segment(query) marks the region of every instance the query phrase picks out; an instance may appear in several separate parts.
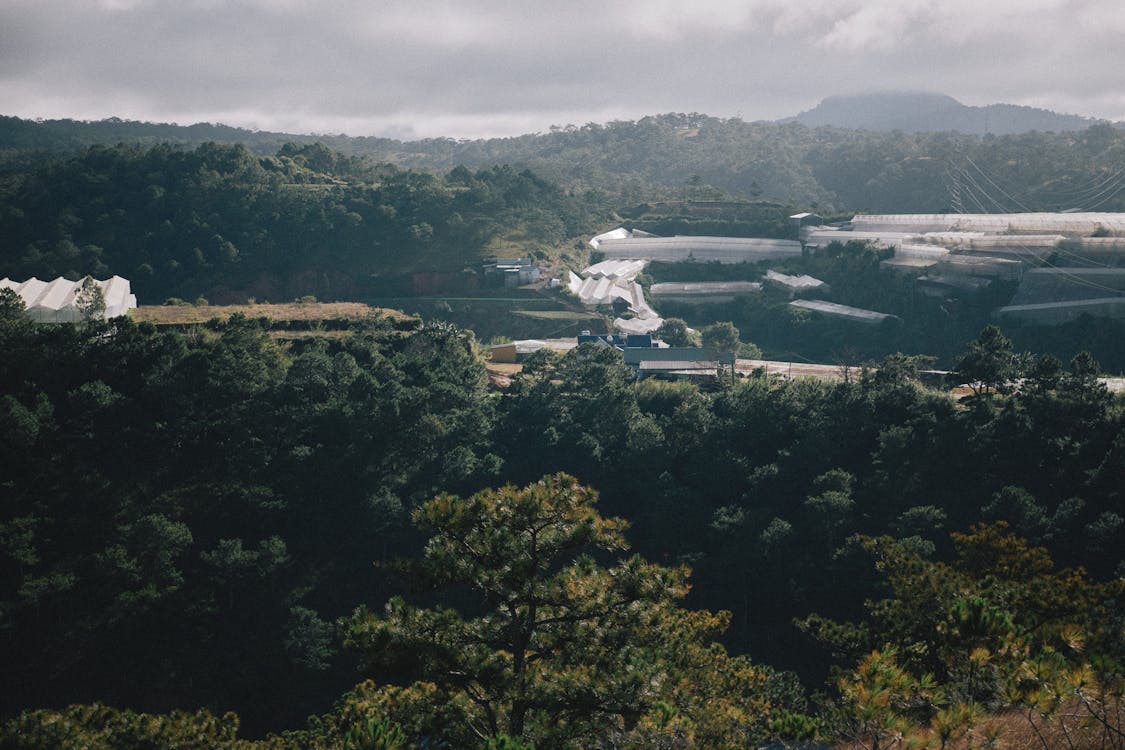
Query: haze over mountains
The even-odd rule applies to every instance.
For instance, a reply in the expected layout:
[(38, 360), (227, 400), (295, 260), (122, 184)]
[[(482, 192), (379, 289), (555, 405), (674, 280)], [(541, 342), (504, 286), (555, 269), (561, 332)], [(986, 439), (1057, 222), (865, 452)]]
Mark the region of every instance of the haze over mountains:
[[(795, 116), (774, 121), (780, 124), (794, 122), (810, 127), (831, 127), (857, 130), (919, 132), (956, 132), (975, 135), (1005, 135), (1032, 132), (1064, 132), (1080, 130), (1109, 121), (1032, 107), (1000, 103), (983, 106), (967, 106), (951, 96), (937, 93), (885, 91), (825, 97), (818, 105)], [(110, 118), (102, 121), (82, 122), (82, 141), (104, 142), (118, 139), (196, 143), (212, 140), (218, 142), (281, 143), (293, 136), (308, 140), (310, 134), (295, 134), (250, 130), (218, 124), (199, 123), (185, 126), (175, 124), (141, 122)], [(75, 145), (74, 120), (24, 120), (0, 116), (0, 148), (54, 150)], [(368, 145), (386, 146), (400, 141), (390, 138), (348, 134)], [(316, 136), (319, 140), (340, 139), (341, 134)]]
[(827, 97), (815, 107), (796, 116), (793, 120), (810, 127), (828, 126), (878, 131), (931, 132), (954, 131), (969, 134), (986, 134), (1007, 135), (1034, 131), (1053, 132), (1076, 131), (1106, 121), (1070, 114), (1063, 114), (1044, 109), (1008, 104), (993, 104), (985, 106), (968, 106), (947, 95), (922, 92), (875, 92), (871, 93)]
[[(407, 141), (371, 136), (285, 134), (208, 124), (186, 126), (128, 121), (30, 120), (0, 116), (0, 174), (32, 170), (43, 155), (65, 158), (97, 145), (136, 148), (194, 148), (206, 143), (238, 145), (263, 158), (296, 154), (304, 167), (331, 174), (338, 155), (444, 175), (460, 165), (472, 171), (508, 164), (568, 190), (593, 188), (615, 196), (618, 205), (634, 205), (663, 197), (718, 198), (724, 196), (814, 208), (821, 212), (941, 212), (956, 206), (954, 187), (962, 185), (960, 201), (981, 212), (1060, 209), (1125, 210), (1125, 194), (1119, 189), (1117, 172), (1125, 161), (1125, 132), (1115, 123), (1009, 105), (966, 107), (950, 97), (928, 94), (883, 94), (830, 98), (809, 112), (781, 121), (750, 121), (691, 113), (650, 115), (636, 120), (551, 127), (549, 131), (510, 137), (472, 140), (441, 138)], [(968, 133), (949, 132), (959, 121)]]

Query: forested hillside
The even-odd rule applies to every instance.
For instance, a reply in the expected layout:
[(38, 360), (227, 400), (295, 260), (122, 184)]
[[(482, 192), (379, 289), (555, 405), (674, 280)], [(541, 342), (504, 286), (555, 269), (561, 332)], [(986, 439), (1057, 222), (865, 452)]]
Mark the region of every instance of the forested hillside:
[[(809, 707), (802, 692), (821, 689), (831, 662), (849, 669), (871, 649), (899, 643), (907, 660), (884, 653), (913, 712), (880, 714), (886, 731), (949, 706), (910, 680), (932, 666), (924, 648), (935, 635), (878, 607), (868, 623), (851, 632), (826, 620), (864, 620), (864, 600), (924, 598), (933, 613), (987, 605), (986, 630), (952, 632), (934, 649), (952, 699), (999, 711), (1003, 669), (1023, 658), (990, 641), (991, 682), (964, 683), (958, 649), (1003, 637), (1004, 615), (1034, 630), (1031, 650), (1050, 645), (1028, 613), (1075, 627), (1112, 676), (1121, 647), (1119, 598), (1096, 583), (1122, 575), (1125, 412), (1096, 380), (1093, 360), (1039, 358), (1013, 393), (1018, 361), (1004, 338), (988, 331), (959, 364), (982, 393), (959, 403), (916, 384), (913, 360), (896, 358), (840, 384), (751, 378), (712, 393), (685, 383), (635, 382), (616, 350), (589, 346), (534, 357), (504, 394), (491, 394), (471, 336), (436, 324), (405, 332), (377, 319), (345, 339), (274, 344), (257, 322), (233, 319), (213, 332), (165, 333), (124, 320), (82, 327), (29, 325), (10, 311), (0, 326), (0, 422), (5, 464), (0, 530), (3, 714), (94, 700), (142, 711), (237, 710), (251, 735), (298, 727), (364, 676), (373, 678), (313, 729), (329, 738), (386, 718), (404, 735), (400, 747), (439, 738), (465, 748), (466, 737), (516, 733), (539, 748), (588, 746), (590, 734), (616, 742), (691, 734), (702, 748), (781, 736), (807, 736), (817, 726), (798, 716), (820, 710), (821, 733), (861, 731), (847, 721), (865, 716), (862, 694), (844, 689), (837, 709)], [(512, 645), (485, 648), (474, 636), (497, 623), (466, 597), (479, 590), (487, 606), (537, 590), (548, 626), (517, 641), (576, 659), (543, 662), (532, 694), (510, 682)], [(37, 732), (147, 732), (158, 726), (196, 726), (185, 715), (137, 724), (95, 710), (60, 720), (36, 714), (8, 726), (5, 746), (33, 747)], [(451, 500), (422, 505), (440, 491), (468, 494), (507, 482), (525, 486), (559, 470), (600, 491), (599, 514), (632, 522), (596, 526), (589, 497), (564, 478), (555, 489), (473, 497), (471, 511)], [(572, 567), (558, 580), (537, 577), (559, 569), (525, 565), (510, 523), (536, 524), (537, 512), (546, 524), (577, 514), (540, 553)], [(1021, 552), (1008, 531), (1046, 548), (1061, 566), (1084, 566), (1090, 583), (1054, 574), (1041, 553)], [(897, 577), (884, 589), (867, 551), (876, 543), (857, 535), (898, 539), (879, 571)], [(1009, 524), (968, 542), (948, 537), (983, 520)], [(595, 615), (620, 595), (639, 603), (616, 614)], [(550, 722), (552, 709), (562, 716), (603, 715), (601, 723)], [(1042, 603), (1030, 611), (1008, 595), (1013, 589)], [(504, 709), (490, 726), (481, 696)], [(351, 646), (344, 651), (335, 622), (344, 616)], [(1012, 560), (1030, 554), (1026, 569), (994, 558), (999, 549)], [(371, 566), (422, 553), (428, 562)], [(626, 539), (643, 559), (619, 555)], [(679, 564), (694, 569), (687, 594)], [(383, 605), (397, 592), (415, 603)], [(508, 719), (525, 701), (527, 721)]]
[(208, 141), (243, 144), (260, 156), (274, 155), (288, 140), (307, 146), (319, 142), (344, 154), (443, 174), (460, 165), (476, 170), (502, 164), (531, 169), (542, 178), (566, 187), (595, 187), (627, 205), (658, 196), (699, 197), (720, 194), (773, 201), (823, 212), (941, 212), (954, 208), (960, 194), (963, 210), (989, 212), (1074, 209), (1117, 211), (1125, 209), (1121, 171), (1125, 166), (1125, 132), (1102, 123), (1074, 132), (973, 135), (952, 132), (906, 133), (805, 126), (794, 122), (746, 122), (694, 113), (653, 115), (639, 120), (553, 127), (550, 132), (485, 140), (430, 139), (405, 142), (382, 138), (335, 136), (289, 136), (202, 125), (188, 128), (120, 122), (80, 123), (69, 121), (28, 122), (12, 118), (0, 119), (0, 148), (6, 168), (24, 167), (40, 153), (62, 155), (93, 144), (176, 142), (192, 147)]
[[(1062, 327), (978, 330), (1009, 287), (920, 301), (909, 281), (879, 276), (884, 252), (863, 243), (834, 244), (773, 266), (826, 279), (836, 300), (899, 315), (862, 330), (796, 312), (775, 292), (735, 300), (702, 312), (773, 353), (799, 359), (802, 352), (849, 366), (841, 382), (777, 379), (759, 372), (726, 385), (638, 380), (615, 348), (591, 345), (532, 355), (504, 387), (491, 386), (474, 334), (445, 323), (399, 318), (319, 324), (286, 342), (244, 315), (172, 332), (125, 318), (68, 325), (32, 325), (9, 289), (0, 294), (0, 606), (0, 748), (484, 748), (488, 750), (760, 747), (776, 740), (968, 748), (1006, 736), (1013, 747), (1121, 747), (1124, 738), (1125, 406), (1100, 383), (1092, 347), (1117, 370), (1125, 360), (1119, 326), (1085, 318)], [(1110, 128), (1004, 137), (885, 134), (667, 115), (492, 141), (275, 140), (238, 130), (121, 124), (0, 122), (0, 276), (127, 275), (144, 303), (205, 295), (216, 301), (362, 298), (396, 292), (415, 271), (460, 276), (494, 253), (583, 262), (587, 237), (618, 223), (654, 231), (785, 235), (793, 208), (941, 211), (959, 199), (978, 208), (1125, 208), (1125, 136)], [(764, 265), (652, 265), (642, 281), (759, 278)], [(927, 355), (941, 356), (962, 396), (918, 382)], [(450, 316), (481, 314), (435, 298)]]
[(43, 162), (7, 174), (0, 186), (0, 276), (19, 278), (118, 274), (131, 279), (142, 303), (158, 303), (169, 297), (211, 296), (213, 301), (242, 301), (248, 296), (279, 302), (310, 294), (327, 299), (354, 299), (411, 271), (457, 271), (478, 266), (482, 257), (500, 251), (519, 255), (554, 247), (567, 238), (591, 232), (605, 221), (606, 209), (593, 196), (569, 193), (528, 172), (497, 165), (474, 172), (461, 167), (443, 175), (405, 170), (335, 153), (320, 145), (285, 145), (273, 156), (255, 156), (242, 145), (204, 144), (190, 151), (170, 146), (94, 146), (73, 157)]

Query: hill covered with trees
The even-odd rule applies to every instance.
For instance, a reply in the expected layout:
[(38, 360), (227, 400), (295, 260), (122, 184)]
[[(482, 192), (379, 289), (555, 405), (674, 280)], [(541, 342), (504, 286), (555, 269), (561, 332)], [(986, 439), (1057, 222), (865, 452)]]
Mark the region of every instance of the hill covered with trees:
[(255, 156), (242, 145), (204, 144), (190, 151), (170, 146), (93, 146), (77, 155), (8, 174), (0, 188), (0, 228), (6, 241), (0, 256), (0, 275), (16, 278), (119, 274), (131, 279), (143, 303), (158, 303), (167, 297), (213, 296), (219, 301), (243, 301), (247, 295), (276, 302), (310, 294), (329, 299), (355, 299), (412, 271), (458, 271), (479, 266), (482, 257), (507, 250), (506, 243), (518, 242), (519, 254), (554, 247), (568, 238), (593, 231), (605, 218), (605, 208), (590, 196), (570, 193), (527, 172), (499, 166), (472, 172), (462, 167), (443, 175), (405, 170), (335, 153), (320, 145), (285, 145), (274, 156)]
[(483, 140), (430, 139), (404, 142), (390, 139), (336, 135), (293, 136), (202, 125), (183, 127), (114, 121), (87, 123), (68, 121), (31, 122), (8, 117), (0, 120), (0, 146), (5, 170), (24, 167), (43, 156), (57, 158), (96, 144), (173, 142), (191, 148), (208, 141), (242, 145), (259, 156), (274, 156), (288, 141), (307, 147), (320, 142), (336, 152), (406, 168), (445, 173), (460, 165), (475, 170), (503, 164), (530, 169), (542, 178), (568, 188), (594, 187), (626, 205), (662, 196), (691, 197), (722, 195), (768, 200), (823, 212), (940, 212), (952, 208), (954, 182), (979, 182), (982, 206), (965, 206), (967, 210), (995, 211), (1081, 209), (1125, 210), (1119, 179), (1125, 160), (1125, 132), (1103, 123), (1060, 132), (1044, 130), (1003, 135), (950, 132), (880, 132), (786, 122), (747, 122), (692, 113), (655, 115), (638, 120), (552, 127), (550, 132)]
[[(370, 323), (344, 338), (275, 343), (258, 322), (237, 318), (217, 327), (174, 334), (124, 320), (80, 326), (34, 326), (8, 314), (0, 327), (0, 421), (6, 466), (0, 532), (0, 615), (3, 621), (5, 747), (69, 728), (71, 738), (207, 731), (232, 740), (235, 724), (213, 717), (237, 710), (250, 736), (300, 728), (339, 748), (350, 731), (400, 735), (401, 747), (443, 739), (457, 747), (513, 734), (539, 748), (589, 746), (589, 739), (640, 747), (660, 736), (696, 737), (697, 746), (727, 747), (771, 738), (900, 731), (963, 703), (983, 717), (1026, 704), (1004, 686), (1050, 647), (1066, 659), (1045, 689), (1063, 689), (1074, 668), (1094, 668), (1098, 679), (1118, 674), (1120, 598), (1101, 584), (1121, 576), (1125, 525), (1120, 513), (1125, 437), (1122, 405), (1098, 382), (1089, 356), (1065, 365), (1045, 356), (1021, 372), (1009, 342), (990, 330), (959, 360), (960, 377), (985, 385), (962, 403), (914, 381), (916, 362), (901, 356), (839, 384), (752, 377), (713, 392), (686, 383), (636, 382), (616, 350), (586, 345), (564, 355), (539, 352), (504, 393), (492, 393), (471, 336), (448, 326)], [(809, 705), (806, 692), (821, 689), (833, 663), (857, 676), (834, 688), (832, 704)], [(97, 708), (17, 715), (20, 711), (98, 702), (163, 716), (145, 719)], [(967, 653), (987, 667), (987, 678), (957, 672)], [(519, 551), (542, 531), (539, 559)], [(869, 706), (875, 688), (902, 697)], [(1008, 527), (972, 532), (973, 524), (1000, 522)], [(626, 539), (642, 558), (620, 555)]]

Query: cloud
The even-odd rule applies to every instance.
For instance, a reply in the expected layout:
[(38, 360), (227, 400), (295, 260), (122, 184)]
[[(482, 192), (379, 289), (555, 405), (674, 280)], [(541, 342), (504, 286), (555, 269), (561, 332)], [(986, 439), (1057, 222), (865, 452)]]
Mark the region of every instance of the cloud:
[(190, 121), (203, 119), (302, 131), (468, 136), (542, 130), (551, 125), (636, 117), (663, 111), (696, 111), (753, 119), (789, 116), (830, 94), (883, 88), (939, 90), (975, 103), (1006, 100), (1105, 116), (1122, 111), (1124, 49), (1116, 43), (1125, 21), (1115, 0), (698, 0), (690, 4), (671, 0), (379, 0), (66, 0), (6, 0), (0, 4), (0, 97), (8, 114)]

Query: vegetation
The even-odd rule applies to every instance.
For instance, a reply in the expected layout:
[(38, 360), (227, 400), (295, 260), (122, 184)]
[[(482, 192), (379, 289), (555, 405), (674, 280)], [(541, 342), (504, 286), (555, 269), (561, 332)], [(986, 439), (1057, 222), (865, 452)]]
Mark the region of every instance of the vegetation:
[[(302, 730), (341, 744), (358, 720), (390, 720), (414, 743), (439, 731), (474, 742), (505, 735), (547, 747), (586, 743), (603, 728), (623, 747), (652, 731), (722, 747), (726, 737), (805, 736), (816, 729), (792, 669), (814, 690), (832, 663), (878, 677), (903, 693), (903, 712), (871, 718), (892, 733), (907, 719), (919, 728), (957, 708), (950, 695), (977, 691), (965, 710), (973, 720), (1032, 705), (1087, 669), (1114, 675), (1116, 600), (1097, 582), (1121, 573), (1125, 526), (1120, 514), (1124, 411), (1095, 378), (1096, 362), (1081, 356), (1067, 366), (1043, 357), (961, 405), (912, 381), (918, 362), (902, 356), (846, 382), (780, 381), (757, 376), (710, 394), (685, 383), (635, 382), (615, 350), (585, 344), (564, 355), (537, 352), (503, 395), (490, 396), (474, 341), (459, 330), (429, 323), (410, 333), (377, 318), (340, 340), (273, 343), (259, 323), (236, 315), (206, 336), (118, 320), (79, 327), (29, 324), (15, 311), (0, 322), (5, 505), (0, 518), (0, 564), (6, 712), (94, 701), (148, 713), (237, 710), (250, 737), (297, 727), (313, 712), (324, 716)], [(1016, 665), (1054, 650), (1066, 657), (1039, 693), (1001, 699), (1000, 662), (989, 661), (990, 686), (956, 672), (979, 645), (995, 661), (1015, 647), (988, 631), (961, 642), (927, 629), (926, 622), (953, 622), (977, 597), (1032, 635)], [(1024, 584), (1020, 567), (971, 568), (966, 543), (945, 533), (996, 520), (1064, 566), (1083, 566), (1087, 575), (1059, 573), (1042, 561)], [(864, 626), (829, 626), (861, 617), (863, 601), (888, 598), (866, 561), (868, 549), (912, 575)], [(361, 601), (374, 606), (345, 619), (372, 682), (354, 687), (353, 657), (340, 650), (333, 626)], [(68, 714), (78, 736), (136, 720), (92, 707)], [(593, 512), (594, 486), (608, 515), (630, 518), (637, 557), (617, 560), (624, 524)], [(1087, 694), (1099, 717), (1114, 708), (1114, 682), (1102, 676)], [(818, 613), (824, 649), (813, 648), (791, 619)], [(1078, 628), (1069, 651), (1030, 616)], [(411, 516), (433, 537), (413, 563), (370, 566), (410, 556), (425, 542), (409, 523)], [(840, 691), (835, 709), (856, 716), (867, 697)], [(824, 731), (869, 732), (850, 723), (823, 709)], [(944, 579), (965, 603), (918, 588)], [(538, 517), (551, 544), (527, 550)], [(33, 712), (10, 727), (63, 721)], [(408, 582), (421, 602), (396, 599)], [(1011, 350), (986, 330), (981, 343)], [(525, 486), (477, 492), (505, 480)]]
[[(97, 320), (97, 296), (88, 288), (83, 325), (32, 325), (17, 294), (0, 289), (0, 630), (0, 747), (124, 748), (724, 748), (812, 740), (868, 746), (970, 747), (1008, 736), (1016, 746), (1122, 747), (1125, 407), (1098, 381), (1099, 362), (1075, 349), (1091, 342), (1121, 366), (1120, 326), (1079, 321), (1048, 335), (982, 326), (987, 298), (919, 302), (904, 282), (870, 283), (883, 254), (863, 244), (836, 245), (780, 268), (828, 280), (838, 301), (900, 314), (902, 325), (858, 331), (793, 311), (770, 291), (713, 309), (708, 320), (666, 317), (666, 336), (728, 349), (816, 354), (850, 367), (843, 383), (752, 377), (714, 388), (635, 378), (615, 349), (590, 344), (531, 356), (503, 390), (491, 389), (475, 336), (449, 323), (385, 316), (326, 321), (323, 300), (394, 291), (416, 270), (461, 283), (486, 254), (517, 247), (545, 261), (585, 255), (574, 241), (620, 217), (640, 228), (722, 226), (780, 235), (782, 205), (719, 200), (718, 191), (846, 206), (941, 210), (938, 179), (959, 154), (1039, 196), (1070, 195), (1120, 154), (1122, 134), (1096, 127), (1076, 134), (1002, 138), (860, 133), (717, 120), (691, 115), (568, 129), (502, 142), (350, 143), (348, 155), (317, 144), (227, 145), (97, 145), (107, 132), (147, 138), (144, 125), (0, 122), (11, 143), (0, 176), (3, 275), (132, 275), (141, 294), (170, 304), (109, 322)], [(582, 321), (525, 289), (496, 307), (547, 333)], [(937, 354), (964, 398), (919, 384)], [(449, 317), (480, 315), (486, 298), (431, 301)], [(387, 149), (436, 173), (360, 159), (359, 149)], [(761, 268), (696, 265), (694, 279), (742, 278)], [(278, 342), (265, 315), (319, 335)], [(206, 305), (252, 297), (297, 303), (229, 309)], [(520, 167), (491, 167), (499, 153)]]
[(472, 173), (460, 167), (441, 177), (343, 157), (322, 147), (282, 148), (275, 156), (254, 156), (242, 145), (223, 146), (210, 143), (189, 151), (170, 147), (94, 146), (71, 158), (28, 165), (0, 181), (0, 221), (6, 241), (0, 260), (0, 275), (16, 278), (120, 274), (132, 280), (142, 302), (205, 296), (218, 302), (243, 302), (250, 296), (275, 302), (308, 296), (328, 300), (346, 299), (401, 287), (403, 275), (416, 271), (460, 273), (515, 239), (523, 251), (555, 252), (566, 239), (591, 232), (606, 214), (593, 196), (568, 193), (526, 171), (497, 166)]
[(190, 306), (185, 303), (159, 306), (141, 306), (131, 311), (129, 316), (137, 323), (149, 322), (159, 326), (164, 325), (188, 326), (204, 324), (214, 319), (224, 323), (237, 313), (252, 319), (261, 318), (290, 323), (299, 322), (359, 321), (375, 315), (401, 321), (409, 318), (399, 311), (382, 308), (373, 308), (363, 303), (310, 303), (260, 304), (256, 302), (244, 305), (209, 306)]
[(360, 650), (369, 665), (401, 671), (416, 680), (399, 698), (402, 721), (411, 721), (424, 734), (464, 747), (505, 737), (530, 740), (536, 748), (590, 747), (609, 735), (622, 744), (649, 746), (660, 736), (699, 747), (724, 747), (766, 736), (771, 707), (760, 689), (766, 678), (743, 658), (732, 658), (710, 638), (725, 629), (726, 613), (688, 612), (675, 606), (687, 593), (688, 570), (654, 565), (636, 555), (604, 569), (580, 549), (623, 550), (625, 522), (601, 518), (594, 509), (595, 494), (561, 473), (520, 489), (511, 486), (483, 491), (466, 500), (444, 494), (417, 508), (414, 521), (434, 531), (420, 563), (409, 567), (411, 576), (432, 583), (463, 586), (480, 594), (481, 615), (467, 619), (451, 608), (418, 609), (395, 597), (378, 616), (362, 608), (349, 620), (349, 645)]
[(717, 118), (697, 113), (671, 113), (627, 121), (552, 128), (548, 133), (487, 140), (459, 141), (442, 138), (408, 142), (377, 138), (289, 136), (202, 125), (187, 128), (116, 121), (81, 123), (66, 121), (31, 122), (0, 117), (0, 141), (9, 162), (21, 167), (39, 153), (69, 154), (95, 144), (174, 142), (196, 148), (204, 143), (245, 144), (257, 156), (289, 156), (317, 171), (351, 168), (357, 157), (443, 174), (461, 165), (475, 170), (508, 163), (569, 188), (592, 188), (617, 197), (620, 206), (639, 206), (666, 199), (715, 200), (730, 196), (751, 200), (768, 200), (830, 214), (849, 211), (904, 212), (940, 212), (961, 207), (969, 211), (992, 212), (1075, 209), (1121, 211), (1125, 207), (1117, 174), (1125, 156), (1125, 133), (1103, 123), (1075, 132), (1033, 132), (1014, 135), (884, 132)]

